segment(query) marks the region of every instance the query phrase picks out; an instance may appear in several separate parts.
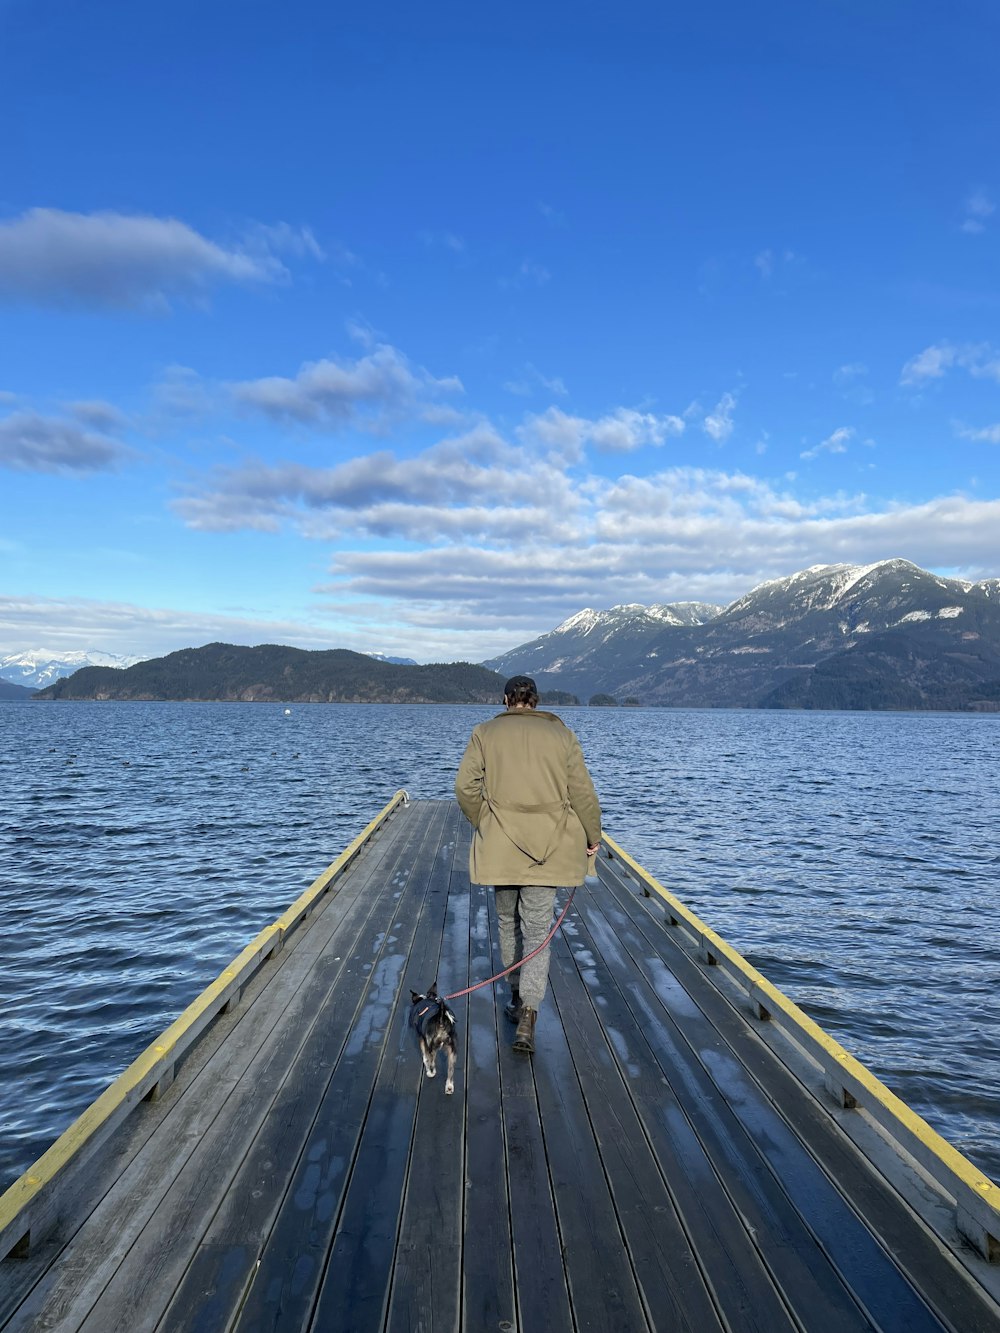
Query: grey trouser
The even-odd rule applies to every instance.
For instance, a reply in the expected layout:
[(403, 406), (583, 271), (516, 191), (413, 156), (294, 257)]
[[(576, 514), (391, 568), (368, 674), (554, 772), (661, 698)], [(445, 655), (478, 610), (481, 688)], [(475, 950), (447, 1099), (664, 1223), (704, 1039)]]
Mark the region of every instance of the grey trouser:
[[(556, 888), (540, 886), (511, 886), (497, 885), (495, 891), (501, 953), (504, 968), (509, 966), (539, 947), (551, 929)], [(521, 1000), (526, 1007), (538, 1010), (546, 992), (549, 963), (549, 947), (545, 949), (521, 968), (509, 974), (511, 987), (519, 987)]]

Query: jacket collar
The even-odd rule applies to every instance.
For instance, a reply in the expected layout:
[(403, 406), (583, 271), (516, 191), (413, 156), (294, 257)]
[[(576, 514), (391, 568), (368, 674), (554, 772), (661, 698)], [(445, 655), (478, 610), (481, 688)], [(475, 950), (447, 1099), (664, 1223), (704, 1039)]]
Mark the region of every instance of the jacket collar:
[(497, 718), (510, 717), (532, 717), (543, 718), (547, 720), (560, 722), (563, 720), (559, 716), (551, 712), (544, 710), (522, 708), (524, 709), (506, 709), (501, 713), (496, 715)]

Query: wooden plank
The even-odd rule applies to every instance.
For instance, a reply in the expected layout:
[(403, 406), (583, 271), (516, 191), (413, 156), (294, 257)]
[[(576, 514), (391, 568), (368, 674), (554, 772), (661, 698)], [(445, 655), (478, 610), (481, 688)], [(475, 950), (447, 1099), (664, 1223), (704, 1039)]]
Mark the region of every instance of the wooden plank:
[(241, 987), (280, 946), (280, 932), (272, 925), (261, 932), (185, 1011), (125, 1069), (55, 1142), (0, 1198), (0, 1260), (15, 1252), (24, 1254), (54, 1227), (59, 1217), (59, 1192), (64, 1175), (99, 1150), (108, 1139), (156, 1089), (161, 1080), (167, 1085), (173, 1081), (175, 1065), (215, 1020), (235, 988)]
[[(675, 946), (666, 930), (628, 886), (609, 879), (622, 913), (611, 913), (611, 927), (626, 948), (669, 957), (673, 977), (663, 971), (651, 978), (662, 1002), (674, 1010), (678, 1026), (684, 1034), (689, 1020), (699, 1025), (707, 1020), (725, 1046), (717, 1058), (709, 1057), (709, 1073), (839, 1273), (877, 1326), (889, 1327), (905, 1315), (914, 1329), (948, 1327), (995, 1331), (999, 1326), (995, 1302), (989, 1301), (840, 1130), (832, 1117), (758, 1038), (728, 998), (705, 978), (696, 961)], [(760, 1089), (759, 1099), (740, 1096), (728, 1078), (732, 1052)], [(698, 998), (677, 1010), (672, 997), (677, 993)], [(696, 1046), (705, 1040), (693, 1027), (688, 1040)]]
[(745, 992), (756, 1010), (766, 1009), (772, 1021), (782, 1024), (825, 1070), (834, 1096), (841, 1105), (863, 1106), (888, 1137), (892, 1138), (957, 1202), (955, 1224), (988, 1262), (1000, 1263), (1000, 1187), (940, 1135), (735, 950), (631, 858), (611, 837), (604, 839), (611, 854), (644, 889), (651, 889), (666, 903), (670, 919), (695, 940), (703, 957), (721, 965)]
[[(223, 1086), (217, 1098), (209, 1086), (204, 1101), (213, 1118), (197, 1140), (183, 1143), (181, 1161), (157, 1207), (102, 1292), (99, 1304), (80, 1327), (96, 1333), (131, 1332), (154, 1327), (171, 1299), (198, 1242), (202, 1238), (262, 1126), (273, 1118), (282, 1123), (297, 1114), (308, 1114), (309, 1100), (289, 1091), (289, 1075), (328, 1035), (317, 1020), (319, 1000), (328, 992), (331, 979), (348, 965), (344, 958), (337, 964), (333, 953), (342, 954), (338, 935), (328, 941), (329, 957), (307, 971), (302, 979), (305, 990), (286, 1007), (254, 1062), (245, 1069), (235, 1087)], [(385, 911), (388, 916), (394, 908), (390, 883), (384, 886)], [(397, 875), (409, 872), (410, 858), (400, 859)], [(363, 915), (368, 907), (362, 895), (357, 908)], [(131, 1189), (142, 1189), (143, 1180), (129, 1182)]]
[[(505, 984), (476, 991), (469, 1002), (466, 1092), (466, 1185), (463, 1266), (463, 1327), (470, 1331), (514, 1327), (516, 1317), (510, 1211), (504, 1144), (504, 1111), (501, 1099), (498, 1042), (510, 1043), (513, 1029), (499, 1011), (506, 998)], [(473, 885), (472, 893), (470, 978), (486, 979), (499, 969), (494, 964), (490, 924), (493, 889)]]
[[(19, 1299), (25, 1301), (39, 1276), (42, 1283), (31, 1296), (27, 1311), (56, 1310), (66, 1325), (81, 1321), (159, 1206), (181, 1166), (210, 1127), (218, 1109), (219, 1098), (228, 1088), (240, 1095), (240, 1080), (294, 997), (315, 956), (353, 908), (371, 873), (377, 873), (397, 839), (397, 832), (363, 856), (364, 871), (355, 867), (309, 929), (295, 935), (281, 963), (270, 964), (248, 984), (243, 1010), (222, 1019), (184, 1061), (169, 1098), (143, 1107), (128, 1124), (129, 1133), (119, 1135), (99, 1163), (104, 1175), (88, 1167), (73, 1174), (73, 1197), (63, 1200), (71, 1218), (82, 1212), (85, 1201), (92, 1216), (78, 1233), (68, 1232), (48, 1257), (48, 1266), (19, 1285)], [(219, 1091), (204, 1097), (205, 1084), (214, 1083)], [(6, 1304), (3, 1317), (9, 1315), (12, 1304)]]
[[(247, 1188), (229, 1193), (220, 1210), (224, 1226), (209, 1233), (220, 1249), (200, 1252), (196, 1268), (215, 1283), (216, 1261), (227, 1245), (245, 1246), (251, 1262), (246, 1275), (257, 1274), (250, 1290), (251, 1325), (255, 1308), (263, 1326), (297, 1327), (290, 1317), (305, 1284), (318, 1285), (326, 1258), (326, 1245), (309, 1236), (313, 1209), (319, 1207), (324, 1226), (334, 1214), (354, 1154), (362, 1117), (351, 1113), (355, 1103), (365, 1107), (387, 1036), (390, 1008), (396, 996), (419, 909), (419, 898), (412, 885), (423, 883), (421, 868), (437, 847), (441, 822), (431, 810), (415, 807), (420, 846), (411, 849), (405, 887), (398, 891), (395, 919), (373, 939), (354, 944), (350, 963), (327, 998), (321, 1026), (328, 1039), (309, 1054), (308, 1067), (289, 1083), (287, 1111), (267, 1119), (242, 1172), (250, 1189), (251, 1203), (245, 1203)], [(291, 1232), (294, 1257), (286, 1264), (272, 1265), (271, 1258), (283, 1232)], [(179, 1293), (174, 1307), (183, 1307), (185, 1293), (197, 1291), (196, 1273), (192, 1270)], [(303, 1100), (310, 1110), (303, 1121), (297, 1111)], [(306, 1234), (295, 1235), (295, 1212)], [(312, 1297), (306, 1296), (303, 1316), (307, 1317)], [(231, 1288), (230, 1297), (240, 1297), (243, 1291)]]
[[(681, 947), (612, 866), (594, 896), (584, 890), (552, 953), (552, 991), (541, 1013), (534, 1061), (515, 1054), (490, 988), (458, 1002), (466, 1047), (454, 1097), (444, 1097), (443, 1078), (425, 1081), (408, 1020), (409, 984), (423, 989), (436, 970), (449, 990), (498, 969), (492, 890), (469, 889), (464, 870), (468, 834), (451, 804), (426, 802), (399, 817), (410, 829), (363, 853), (399, 873), (355, 878), (248, 988), (245, 1007), (202, 1039), (163, 1101), (136, 1114), (138, 1149), (89, 1223), (12, 1327), (86, 1329), (88, 1333), (229, 1333), (245, 1299), (238, 1328), (450, 1333), (509, 1327), (523, 1333), (624, 1329), (843, 1333), (876, 1327), (886, 1333), (1000, 1333), (996, 1310), (891, 1191), (733, 1005), (724, 966), (708, 969)], [(74, 1307), (51, 1303), (52, 1281)]]
[[(340, 1214), (328, 1223), (325, 1214), (315, 1215), (310, 1242), (328, 1258), (311, 1323), (317, 1329), (350, 1329), (352, 1333), (381, 1333), (384, 1323), (403, 1195), (410, 1155), (418, 1090), (424, 1073), (409, 1021), (410, 988), (423, 990), (437, 973), (454, 846), (453, 834), (448, 857), (435, 857), (406, 966), (406, 974), (396, 996), (388, 1029), (388, 1036)], [(265, 1258), (284, 1266), (290, 1258), (301, 1259), (301, 1248), (288, 1242), (302, 1231), (297, 1224), (293, 1232), (282, 1237), (280, 1246), (270, 1246)], [(252, 1304), (239, 1328), (249, 1331), (272, 1326), (255, 1318)], [(283, 1319), (281, 1333), (298, 1325)]]
[[(572, 943), (573, 957), (595, 1005), (636, 1108), (691, 1243), (724, 1318), (745, 1333), (775, 1333), (795, 1327), (767, 1269), (756, 1240), (745, 1225), (672, 1084), (674, 1072), (667, 1061), (656, 1058), (671, 1043), (666, 1019), (651, 1008), (638, 1023), (603, 959), (596, 951), (581, 922)], [(577, 894), (581, 917), (590, 912), (586, 888)]]
[[(392, 1268), (387, 1333), (447, 1333), (461, 1326), (466, 1074), (469, 996), (451, 1002), (460, 1041), (453, 1095), (444, 1094), (444, 1055), (438, 1057), (438, 1072), (434, 1079), (420, 1078), (416, 1116), (400, 1224)], [(443, 938), (437, 976), (439, 994), (463, 989), (469, 984), (470, 898), (468, 879), (453, 857), (459, 831), (452, 819), (448, 832), (453, 854)], [(458, 862), (466, 862), (464, 844)]]
[[(629, 1091), (609, 1047), (607, 1033), (587, 995), (581, 993), (580, 976), (566, 943), (556, 942), (549, 970), (553, 1000), (564, 1028), (576, 1076), (581, 1085), (624, 1237), (651, 1327), (663, 1333), (712, 1333), (723, 1329), (710, 1292), (649, 1143)], [(548, 1046), (541, 1054), (542, 1068), (548, 1064)]]
[(412, 930), (413, 905), (406, 886), (418, 872), (420, 848), (437, 836), (433, 823), (411, 811), (410, 836), (399, 843), (392, 876), (385, 875), (377, 907), (353, 939), (346, 932), (335, 941), (336, 965), (324, 983), (311, 1016), (311, 1028), (269, 1108), (266, 1104), (232, 1180), (199, 1231), (197, 1253), (178, 1281), (176, 1292), (160, 1327), (165, 1331), (227, 1328), (260, 1270), (259, 1262), (282, 1205), (316, 1187), (320, 1161), (302, 1161), (309, 1136), (328, 1127), (335, 1171), (357, 1130), (337, 1117), (337, 1102), (352, 1088), (368, 1088), (371, 1062), (378, 1059), (377, 1014), (381, 1008), (384, 1020), (402, 968), (402, 955)]
[[(60, 1179), (72, 1163), (97, 1150), (144, 1098), (171, 1083), (177, 1063), (263, 962), (280, 949), (291, 916), (263, 929), (170, 1026), (133, 1061), (27, 1172), (0, 1197), (0, 1261), (14, 1251), (27, 1252), (32, 1234), (36, 1243), (58, 1218), (57, 1193)], [(367, 840), (405, 796), (401, 791), (301, 898), (313, 899), (358, 852)]]
[[(658, 1000), (646, 977), (651, 972), (665, 988), (671, 979), (653, 958), (642, 957), (638, 963), (619, 943), (604, 914), (614, 910), (606, 896), (598, 907), (592, 902), (583, 904), (580, 938), (588, 953), (601, 959), (619, 994), (614, 1020), (644, 1035), (671, 1090), (711, 1162), (744, 1230), (752, 1238), (765, 1272), (792, 1311), (808, 1311), (810, 1333), (843, 1333), (870, 1328), (868, 1320), (841, 1280), (733, 1113), (729, 1100), (749, 1101), (756, 1091), (747, 1081), (734, 1078), (726, 1096), (719, 1093), (702, 1062), (717, 1066), (724, 1057), (716, 1031), (706, 1022), (697, 1034), (697, 1046), (687, 1045), (677, 1034), (674, 1015), (679, 1010), (688, 1022), (697, 1010), (686, 995), (667, 1010)], [(768, 1135), (775, 1111), (760, 1098), (758, 1133)], [(622, 1051), (615, 1051), (622, 1064)]]
[(549, 995), (540, 1008), (536, 1028), (536, 1054), (531, 1060), (566, 1268), (576, 1325), (594, 1333), (639, 1333), (651, 1327), (639, 1295), (629, 1249), (608, 1184), (584, 1096), (573, 1065), (559, 1012)]
[[(904, 1316), (906, 1329), (938, 1329), (939, 1323), (875, 1238), (861, 1225), (842, 1192), (799, 1143), (785, 1119), (747, 1076), (744, 1062), (745, 1049), (754, 1036), (737, 1014), (730, 1013), (732, 1045), (723, 1045), (717, 1021), (709, 1021), (699, 1007), (688, 999), (674, 1015), (678, 1032), (693, 1050), (700, 1052), (703, 1072), (689, 1062), (693, 1096), (705, 1096), (705, 1080), (715, 1087), (744, 1127), (744, 1139), (722, 1144), (722, 1149), (750, 1142), (755, 1154), (772, 1163), (782, 1192), (798, 1202), (800, 1214), (851, 1291), (877, 1325)], [(625, 944), (641, 950), (630, 913), (619, 914), (609, 908), (610, 931)], [(679, 988), (675, 979), (649, 960), (652, 986), (663, 999)], [(796, 1307), (812, 1308), (807, 1294), (790, 1279), (785, 1294)], [(800, 1088), (790, 1092), (783, 1108), (787, 1116), (793, 1116), (806, 1099)], [(691, 991), (700, 997), (712, 988), (699, 984), (696, 966), (692, 961)], [(739, 1156), (730, 1156), (729, 1169), (738, 1185), (740, 1177)], [(785, 1258), (784, 1250), (776, 1248), (776, 1257)], [(678, 959), (679, 972), (685, 960)]]
[[(500, 1046), (501, 1106), (507, 1168), (519, 1333), (572, 1333), (575, 1323), (563, 1256), (563, 1239), (559, 1229), (535, 1085), (531, 1058), (511, 1050), (512, 1035), (509, 1026)], [(501, 968), (494, 901), (490, 905), (494, 950), (494, 973)]]

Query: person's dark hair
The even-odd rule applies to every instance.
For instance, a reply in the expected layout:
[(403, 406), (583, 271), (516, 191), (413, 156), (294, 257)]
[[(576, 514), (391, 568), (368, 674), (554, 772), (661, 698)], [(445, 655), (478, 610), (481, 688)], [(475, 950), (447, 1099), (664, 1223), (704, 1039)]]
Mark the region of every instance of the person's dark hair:
[(509, 679), (504, 686), (504, 695), (507, 706), (513, 707), (519, 704), (533, 708), (537, 706), (539, 697), (535, 681), (530, 677), (523, 675), (518, 675)]

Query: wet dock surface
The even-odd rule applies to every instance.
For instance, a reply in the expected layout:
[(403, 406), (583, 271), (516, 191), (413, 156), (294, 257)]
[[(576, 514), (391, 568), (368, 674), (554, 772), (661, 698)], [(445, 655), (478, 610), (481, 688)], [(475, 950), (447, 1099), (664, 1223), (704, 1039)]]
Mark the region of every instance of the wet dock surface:
[(186, 1058), (167, 1094), (142, 1108), (72, 1187), (99, 1200), (84, 1225), (0, 1266), (0, 1327), (113, 1333), (329, 1330), (333, 1333), (567, 1333), (666, 1330), (830, 1333), (1000, 1330), (998, 1307), (881, 1178), (755, 1030), (615, 863), (601, 863), (602, 884), (582, 888), (552, 949), (549, 995), (539, 1017), (534, 1059), (513, 1053), (503, 987), (487, 987), (453, 1003), (461, 1036), (455, 1095), (445, 1096), (443, 1075), (425, 1080), (409, 1021), (410, 989), (454, 992), (500, 969), (492, 891), (468, 885), (468, 828), (451, 802), (415, 802), (395, 815), (315, 914)]

